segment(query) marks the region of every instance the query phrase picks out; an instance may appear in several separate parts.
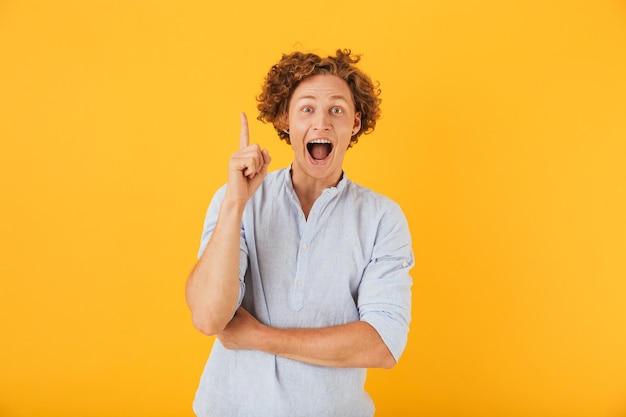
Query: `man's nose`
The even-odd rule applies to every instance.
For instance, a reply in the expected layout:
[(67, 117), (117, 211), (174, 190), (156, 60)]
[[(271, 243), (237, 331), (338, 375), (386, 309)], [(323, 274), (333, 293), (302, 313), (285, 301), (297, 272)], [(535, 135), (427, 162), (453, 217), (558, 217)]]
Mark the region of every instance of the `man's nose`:
[(330, 119), (329, 115), (325, 112), (317, 112), (316, 115), (314, 122), (313, 127), (318, 130), (329, 130), (330, 128)]

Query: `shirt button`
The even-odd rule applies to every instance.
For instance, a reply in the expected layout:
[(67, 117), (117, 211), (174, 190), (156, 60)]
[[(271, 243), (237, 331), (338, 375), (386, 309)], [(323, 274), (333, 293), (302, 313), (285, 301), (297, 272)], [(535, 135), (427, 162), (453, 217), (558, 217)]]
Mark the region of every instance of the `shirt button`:
[(402, 264), (403, 265), (401, 266), (406, 268), (408, 265), (408, 263), (407, 262), (403, 262)]
[(301, 286), (302, 284), (302, 280), (298, 279), (296, 283), (297, 286)]
[(308, 248), (308, 246), (306, 243), (302, 245), (302, 249), (305, 250), (309, 249)]

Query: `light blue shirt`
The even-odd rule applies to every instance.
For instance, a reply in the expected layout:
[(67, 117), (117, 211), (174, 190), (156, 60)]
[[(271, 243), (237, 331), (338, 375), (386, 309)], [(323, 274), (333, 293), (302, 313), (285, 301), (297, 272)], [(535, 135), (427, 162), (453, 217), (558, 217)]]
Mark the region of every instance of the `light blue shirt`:
[[(388, 198), (352, 182), (344, 176), (337, 186), (326, 189), (313, 205), (307, 221), (293, 188), (289, 168), (269, 173), (244, 210), (241, 229), (240, 304), (261, 322), (277, 328), (313, 328), (337, 325), (360, 320), (368, 322), (376, 329), (396, 360), (401, 356), (406, 344), (411, 312), (411, 278), (408, 271), (414, 266), (411, 238), (406, 219), (399, 205)], [(253, 350), (228, 350), (216, 339), (199, 384), (193, 407), (199, 417), (371, 417), (374, 413), (374, 404), (364, 389), (366, 369), (321, 367)], [(226, 186), (217, 191), (207, 211), (199, 254), (203, 252), (215, 226)]]

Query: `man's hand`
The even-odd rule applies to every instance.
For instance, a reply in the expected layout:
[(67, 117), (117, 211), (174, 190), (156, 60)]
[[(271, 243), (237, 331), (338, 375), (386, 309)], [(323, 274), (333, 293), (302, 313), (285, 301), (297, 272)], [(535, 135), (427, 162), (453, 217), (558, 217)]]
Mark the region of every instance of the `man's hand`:
[(249, 134), (247, 118), (245, 113), (241, 113), (241, 126), (239, 142), (239, 150), (232, 155), (229, 164), (229, 170), (227, 190), (225, 198), (232, 201), (245, 204), (259, 187), (267, 173), (268, 167), (271, 160), (267, 149), (262, 150), (258, 144), (249, 145)]
[(242, 307), (239, 307), (234, 316), (222, 332), (216, 335), (225, 348), (232, 350), (245, 349), (256, 349), (260, 341), (264, 331), (268, 327), (261, 323)]

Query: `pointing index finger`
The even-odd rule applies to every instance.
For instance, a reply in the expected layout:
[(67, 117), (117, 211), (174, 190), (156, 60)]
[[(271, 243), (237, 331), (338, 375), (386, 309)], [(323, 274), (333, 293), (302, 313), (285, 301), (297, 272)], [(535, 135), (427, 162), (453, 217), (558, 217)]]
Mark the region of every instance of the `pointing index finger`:
[(243, 149), (249, 145), (249, 136), (248, 123), (246, 114), (242, 112), (240, 117), (241, 121), (240, 140), (239, 138), (240, 144), (240, 145), (239, 149)]

